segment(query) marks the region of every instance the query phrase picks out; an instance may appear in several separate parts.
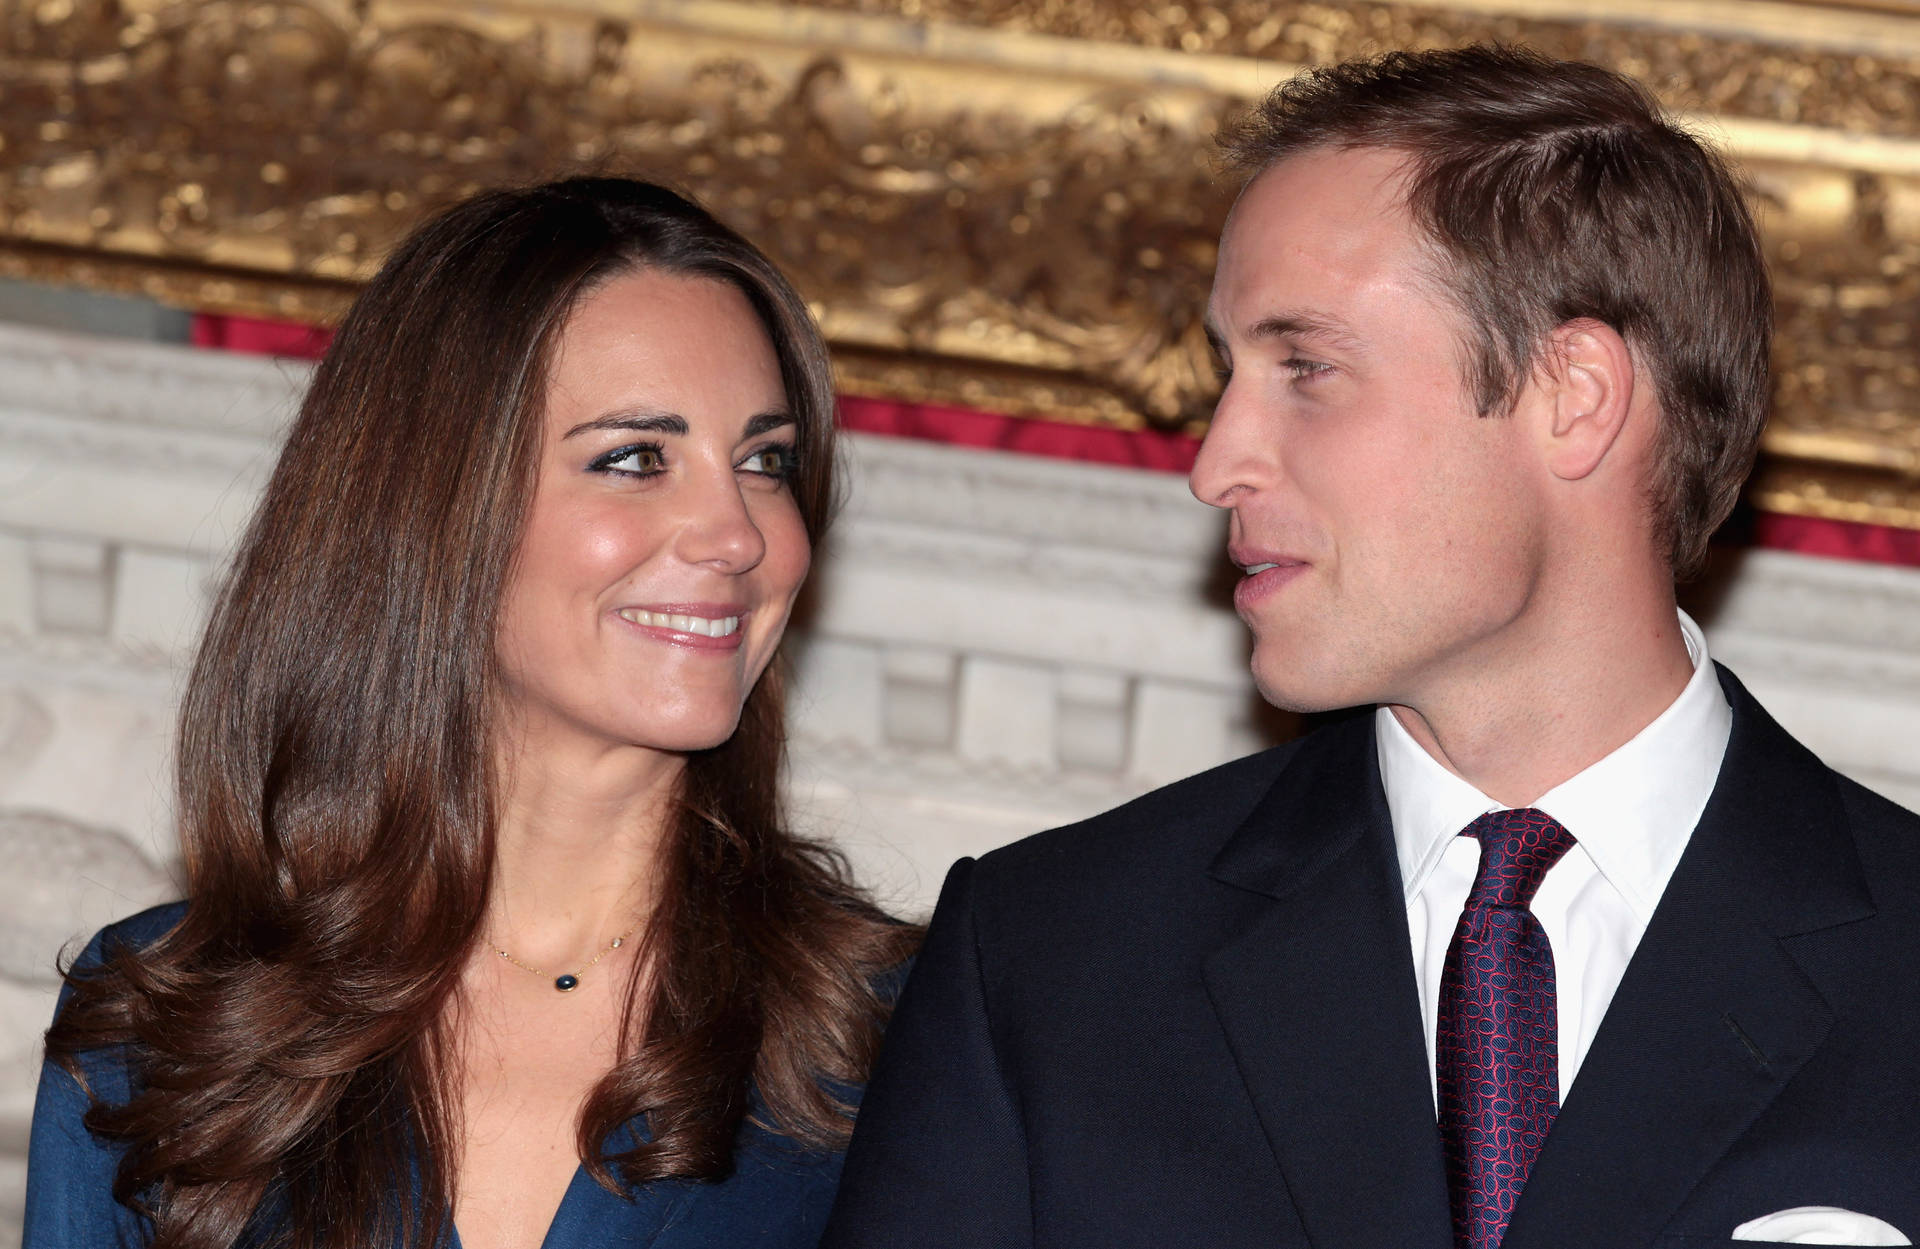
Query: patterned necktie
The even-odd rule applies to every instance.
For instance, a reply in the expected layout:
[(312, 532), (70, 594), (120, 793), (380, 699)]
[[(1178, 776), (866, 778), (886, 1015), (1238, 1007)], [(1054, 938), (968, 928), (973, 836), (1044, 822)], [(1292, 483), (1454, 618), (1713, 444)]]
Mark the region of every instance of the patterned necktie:
[(1456, 1249), (1498, 1249), (1526, 1178), (1559, 1109), (1554, 961), (1546, 934), (1528, 907), (1547, 872), (1575, 842), (1567, 830), (1541, 810), (1524, 808), (1487, 813), (1461, 832), (1482, 843), (1478, 873), (1448, 951), (1441, 984), (1437, 1053), (1440, 1127), (1447, 1168)]

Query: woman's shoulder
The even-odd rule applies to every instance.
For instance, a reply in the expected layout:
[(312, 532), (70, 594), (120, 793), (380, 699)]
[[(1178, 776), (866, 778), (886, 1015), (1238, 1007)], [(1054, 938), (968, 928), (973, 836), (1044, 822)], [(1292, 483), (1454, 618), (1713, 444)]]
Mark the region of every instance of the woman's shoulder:
[(116, 952), (123, 950), (137, 951), (147, 947), (176, 928), (186, 913), (186, 902), (178, 901), (152, 907), (108, 925), (93, 935), (72, 965), (71, 972), (83, 975), (104, 966)]
[[(73, 998), (76, 983), (98, 975), (118, 953), (143, 951), (178, 926), (187, 909), (185, 902), (168, 902), (118, 920), (95, 932), (67, 969), (67, 984), (60, 989), (60, 1003), (53, 1008), (56, 1022)], [(102, 1049), (86, 1049), (72, 1056), (88, 1089), (109, 1101), (125, 1101), (131, 1094), (127, 1069), (127, 1054), (120, 1045)], [(48, 1063), (48, 1075), (60, 1068), (60, 1063)]]
[[(43, 1062), (30, 1132), (23, 1242), (32, 1249), (74, 1249), (102, 1245), (146, 1244), (149, 1230), (141, 1218), (111, 1198), (114, 1180), (123, 1147), (90, 1132), (84, 1118), (93, 1104), (120, 1105), (131, 1099), (133, 1083), (124, 1046), (110, 1046), (74, 1054), (67, 1063), (51, 1058)], [(97, 932), (72, 962), (56, 1014), (72, 999), (74, 980), (83, 980), (107, 965), (117, 952), (143, 949), (175, 928), (186, 912), (183, 902), (154, 907), (116, 922)]]
[[(53, 1016), (58, 1021), (75, 993), (75, 983), (97, 975), (119, 953), (144, 949), (174, 929), (187, 912), (184, 901), (156, 906), (108, 925), (93, 935), (67, 969), (67, 983), (62, 989)], [(127, 1056), (122, 1046), (110, 1046), (102, 1050), (89, 1049), (72, 1055), (77, 1070), (63, 1071), (61, 1062), (47, 1062), (43, 1075), (42, 1096), (46, 1095), (45, 1079), (79, 1076), (82, 1082), (76, 1086), (111, 1103), (124, 1102), (132, 1095)]]

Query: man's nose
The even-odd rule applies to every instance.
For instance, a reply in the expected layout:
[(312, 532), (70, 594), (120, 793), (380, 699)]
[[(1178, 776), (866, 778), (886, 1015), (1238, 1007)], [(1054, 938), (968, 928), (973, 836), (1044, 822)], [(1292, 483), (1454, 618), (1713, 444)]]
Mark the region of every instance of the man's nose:
[(1271, 477), (1278, 448), (1272, 444), (1271, 433), (1230, 381), (1218, 402), (1189, 476), (1189, 489), (1199, 501), (1220, 508), (1232, 507), (1241, 494), (1257, 488)]

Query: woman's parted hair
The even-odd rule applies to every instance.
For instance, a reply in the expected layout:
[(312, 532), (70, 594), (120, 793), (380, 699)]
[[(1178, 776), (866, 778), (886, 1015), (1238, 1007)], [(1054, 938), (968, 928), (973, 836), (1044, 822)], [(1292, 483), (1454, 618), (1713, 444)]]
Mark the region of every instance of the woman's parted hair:
[[(694, 204), (658, 186), (620, 179), (583, 178), (479, 195), (434, 218), (401, 244), (355, 303), (315, 376), (213, 612), (182, 703), (177, 761), (177, 818), (186, 861), (188, 911), (170, 935), (70, 979), (73, 994), (47, 1036), (48, 1054), (79, 1076), (82, 1053), (127, 1045), (135, 1094), (126, 1106), (94, 1104), (88, 1128), (127, 1147), (114, 1195), (152, 1215), (156, 1247), (226, 1246), (242, 1235), (288, 1245), (435, 1243), (450, 1207), (456, 1116), (446, 1020), (483, 923), (493, 860), (495, 620), (536, 480), (547, 367), (569, 312), (599, 282), (638, 268), (725, 282), (745, 294), (772, 341), (797, 425), (796, 502), (816, 542), (834, 510), (833, 395), (825, 348), (800, 296), (761, 253)], [(630, 983), (622, 1059), (591, 1094), (579, 1124), (579, 1150), (599, 1182), (722, 1177), (750, 1112), (806, 1146), (842, 1142), (850, 1122), (833, 1089), (864, 1080), (886, 1010), (873, 985), (910, 952), (918, 930), (892, 923), (857, 892), (836, 854), (784, 831), (776, 795), (786, 739), (778, 663), (754, 687), (732, 739), (690, 758), (661, 859), (658, 903)], [(648, 1140), (618, 1132), (644, 1112)]]

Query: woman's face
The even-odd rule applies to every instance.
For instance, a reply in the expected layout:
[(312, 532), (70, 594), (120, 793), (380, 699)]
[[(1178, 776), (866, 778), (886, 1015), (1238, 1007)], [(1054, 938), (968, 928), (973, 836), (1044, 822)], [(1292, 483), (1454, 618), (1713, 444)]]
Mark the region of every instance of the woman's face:
[(561, 332), (549, 373), (537, 485), (501, 614), (498, 644), (510, 716), (528, 743), (571, 737), (599, 745), (683, 752), (716, 746), (732, 734), (750, 688), (770, 661), (809, 563), (809, 541), (791, 486), (796, 428), (772, 345), (744, 295), (723, 282), (638, 270), (607, 281), (580, 301)]

